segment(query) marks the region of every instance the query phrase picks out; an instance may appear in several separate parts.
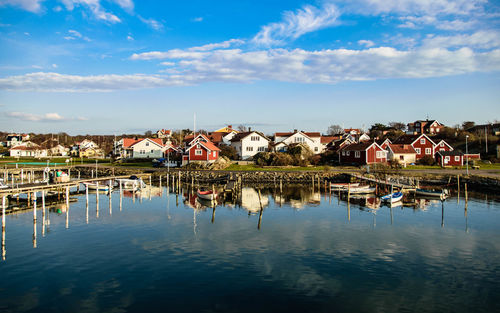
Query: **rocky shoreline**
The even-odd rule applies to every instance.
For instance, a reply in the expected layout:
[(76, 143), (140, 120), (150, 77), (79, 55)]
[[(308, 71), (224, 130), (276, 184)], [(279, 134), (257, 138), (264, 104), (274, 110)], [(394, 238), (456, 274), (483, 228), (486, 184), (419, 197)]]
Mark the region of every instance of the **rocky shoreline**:
[[(343, 182), (347, 181), (351, 178), (349, 172), (327, 171), (230, 171), (191, 170), (165, 169), (145, 169), (114, 167), (100, 167), (98, 170), (98, 176), (110, 176), (142, 174), (147, 174), (151, 175), (152, 181), (159, 181), (161, 175), (163, 181), (167, 180), (167, 174), (170, 180), (174, 174), (176, 179), (179, 179), (179, 173), (182, 182), (213, 183), (225, 183), (230, 178), (246, 183), (283, 183), (318, 184), (323, 184), (327, 181), (334, 182)], [(477, 175), (463, 176), (458, 177), (452, 174), (440, 174), (420, 172), (409, 173), (387, 172), (374, 172), (369, 175), (380, 177), (391, 176), (410, 177), (418, 180), (421, 185), (446, 186), (452, 188), (457, 187), (457, 179), (459, 179), (461, 184), (467, 183), (470, 190), (484, 191), (493, 192), (500, 191), (500, 180), (494, 178)], [(75, 170), (80, 171), (82, 177), (91, 177), (96, 168), (89, 167), (76, 167)], [(353, 171), (352, 173), (362, 173), (359, 171)]]

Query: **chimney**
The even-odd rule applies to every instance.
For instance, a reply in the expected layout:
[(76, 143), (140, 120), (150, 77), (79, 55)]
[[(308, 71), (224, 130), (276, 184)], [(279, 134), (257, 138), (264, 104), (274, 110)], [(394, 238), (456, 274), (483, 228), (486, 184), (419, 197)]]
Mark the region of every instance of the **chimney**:
[(294, 133), (297, 133), (297, 129), (294, 129)]
[(248, 127), (248, 132), (251, 132), (251, 127)]
[(228, 127), (227, 128), (231, 130), (232, 130), (232, 125), (228, 125)]

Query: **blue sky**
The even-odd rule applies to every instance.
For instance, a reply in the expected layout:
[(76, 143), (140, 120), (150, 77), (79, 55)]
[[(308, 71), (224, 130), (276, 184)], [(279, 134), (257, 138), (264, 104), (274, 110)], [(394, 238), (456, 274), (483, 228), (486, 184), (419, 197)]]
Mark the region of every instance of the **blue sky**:
[(32, 0), (0, 0), (0, 131), (67, 132), (71, 134), (117, 134), (167, 128), (177, 129), (191, 127), (196, 112), (197, 127), (211, 130), (227, 124), (244, 124), (268, 133), (297, 129), (325, 132), (330, 124), (368, 128), (372, 123), (434, 118), (450, 126), (469, 119), (481, 123), (500, 119), (500, 2), (481, 0), (414, 0), (234, 1)]

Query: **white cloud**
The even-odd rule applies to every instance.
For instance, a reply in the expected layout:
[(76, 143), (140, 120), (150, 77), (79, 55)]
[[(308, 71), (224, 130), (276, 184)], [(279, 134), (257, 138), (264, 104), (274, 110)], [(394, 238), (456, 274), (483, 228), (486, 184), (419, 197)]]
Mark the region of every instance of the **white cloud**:
[(216, 49), (224, 48), (228, 48), (232, 46), (244, 44), (245, 43), (243, 40), (237, 39), (231, 39), (223, 42), (207, 44), (202, 46), (194, 47), (187, 49), (189, 51), (208, 51)]
[(67, 40), (72, 40), (81, 39), (90, 42), (91, 40), (91, 39), (85, 36), (84, 36), (79, 32), (75, 30), (68, 30), (68, 36), (64, 36), (63, 38)]
[(369, 48), (370, 47), (372, 47), (376, 44), (373, 41), (369, 40), (359, 40), (358, 43), (359, 45), (363, 45)]
[(65, 118), (59, 114), (57, 113), (36, 114), (21, 112), (6, 112), (5, 115), (9, 117), (17, 119), (26, 121), (41, 122), (52, 121), (52, 122), (56, 121), (60, 121), (67, 120), (67, 118)]
[(464, 34), (449, 36), (438, 36), (430, 35), (422, 41), (422, 46), (426, 48), (454, 48), (465, 47), (481, 49), (493, 49), (500, 48), (500, 31), (479, 31), (472, 34)]
[(277, 23), (273, 23), (263, 26), (257, 35), (253, 38), (253, 42), (264, 45), (282, 44), (288, 40), (294, 40), (307, 33), (322, 29), (334, 25), (337, 21), (339, 14), (337, 9), (334, 5), (328, 4), (320, 8), (309, 5), (307, 5), (295, 12), (288, 11), (283, 14), (283, 21)]
[(52, 64), (52, 68), (58, 68), (58, 65), (56, 64)]
[(7, 5), (19, 7), (27, 11), (31, 12), (36, 13), (41, 11), (41, 7), (40, 3), (45, 0), (0, 0), (0, 6), (7, 6)]
[(128, 35), (127, 38), (128, 41), (134, 41), (134, 38), (130, 35)]
[(168, 66), (173, 66), (176, 64), (173, 62), (162, 62), (161, 65)]
[(134, 8), (134, 4), (132, 0), (112, 0), (116, 3), (121, 7), (126, 10), (132, 11)]
[(203, 21), (203, 17), (196, 17), (191, 20), (193, 22), (202, 22)]
[(86, 8), (91, 11), (93, 15), (96, 19), (105, 21), (111, 23), (118, 23), (122, 21), (115, 15), (111, 13), (105, 11), (102, 7), (99, 0), (61, 0), (67, 10), (72, 11), (76, 6), (80, 6)]
[(137, 17), (142, 21), (142, 22), (146, 24), (153, 29), (158, 31), (163, 29), (163, 24), (160, 22), (152, 18), (146, 19), (140, 16)]
[[(449, 50), (441, 48), (429, 48), (414, 50), (399, 50), (389, 47), (378, 47), (362, 50), (352, 50), (344, 49), (309, 51), (301, 49), (274, 49), (244, 52), (239, 49), (216, 50), (208, 52), (185, 52), (189, 56), (193, 53), (198, 53), (196, 58), (182, 58), (175, 64), (164, 64), (173, 66), (162, 74), (152, 75), (139, 74), (82, 76), (43, 72), (0, 78), (0, 89), (15, 91), (46, 91), (69, 92), (108, 91), (200, 84), (207, 82), (249, 82), (265, 80), (301, 83), (311, 83), (332, 84), (344, 81), (375, 80), (380, 79), (437, 77), (476, 72), (500, 71), (500, 49), (484, 52), (477, 52), (465, 47), (455, 50)], [(178, 50), (179, 55), (184, 51)]]

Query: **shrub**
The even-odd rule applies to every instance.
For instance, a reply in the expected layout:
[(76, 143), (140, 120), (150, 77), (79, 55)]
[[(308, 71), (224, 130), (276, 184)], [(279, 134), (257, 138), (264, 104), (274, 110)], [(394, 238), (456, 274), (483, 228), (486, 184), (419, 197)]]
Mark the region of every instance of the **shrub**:
[(234, 147), (226, 145), (220, 145), (219, 149), (220, 148), (221, 149), (220, 154), (221, 157), (224, 156), (231, 160), (236, 160), (238, 159), (238, 155), (236, 150)]
[(425, 165), (429, 165), (427, 166), (433, 165), (435, 164), (435, 160), (432, 156), (426, 155), (418, 161), (418, 164)]

